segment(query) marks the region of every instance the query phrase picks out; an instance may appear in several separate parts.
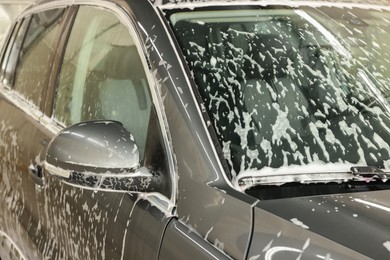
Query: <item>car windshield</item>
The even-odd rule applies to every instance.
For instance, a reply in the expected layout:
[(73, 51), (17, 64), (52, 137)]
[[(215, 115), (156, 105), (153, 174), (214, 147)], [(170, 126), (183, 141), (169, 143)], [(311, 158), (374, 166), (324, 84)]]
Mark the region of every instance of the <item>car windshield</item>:
[(346, 165), (373, 166), (384, 169), (390, 169), (390, 12), (379, 9), (363, 9), (348, 7), (310, 7), (290, 8), (278, 6), (263, 8), (237, 6), (232, 8), (180, 10), (168, 12), (170, 22), (187, 61), (231, 171), (233, 179), (241, 173), (255, 171), (259, 174), (274, 169), (302, 166), (307, 166)]

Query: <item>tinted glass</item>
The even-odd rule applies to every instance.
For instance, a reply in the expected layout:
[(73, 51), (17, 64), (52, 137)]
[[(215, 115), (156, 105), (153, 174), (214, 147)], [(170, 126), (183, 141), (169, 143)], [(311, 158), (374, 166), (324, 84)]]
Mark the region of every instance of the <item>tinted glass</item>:
[(54, 56), (57, 48), (58, 38), (61, 32), (61, 21), (63, 17), (64, 10), (50, 10), (33, 15), (29, 26), (21, 49), (19, 55), (19, 61), (17, 65), (16, 74), (14, 82), (15, 89), (35, 105), (39, 107), (42, 101), (43, 93), (47, 83), (48, 75), (52, 66)]
[(60, 75), (54, 112), (54, 118), (66, 125), (70, 125), (82, 121), (97, 119), (110, 119), (122, 122), (134, 136), (140, 152), (142, 156), (144, 150), (149, 121), (151, 102), (145, 73), (135, 45), (126, 26), (121, 23), (113, 13), (101, 9), (89, 7), (80, 7), (67, 46)]
[(4, 70), (4, 78), (7, 84), (12, 84), (12, 82), (17, 61), (19, 52), (22, 46), (23, 41), (26, 30), (29, 24), (30, 19), (25, 19), (15, 26), (13, 34), (9, 42), (9, 46), (7, 46), (7, 48), (3, 62), (2, 66), (2, 70)]
[(288, 173), (292, 166), (311, 166), (311, 171), (323, 169), (324, 165), (338, 166), (342, 169), (349, 169), (353, 165), (367, 165), (390, 169), (390, 97), (389, 58), (390, 12), (381, 11), (343, 8), (269, 9), (179, 12), (170, 17), (175, 31), (213, 123), (225, 156), (234, 176), (243, 172), (269, 173), (271, 169), (282, 169)]

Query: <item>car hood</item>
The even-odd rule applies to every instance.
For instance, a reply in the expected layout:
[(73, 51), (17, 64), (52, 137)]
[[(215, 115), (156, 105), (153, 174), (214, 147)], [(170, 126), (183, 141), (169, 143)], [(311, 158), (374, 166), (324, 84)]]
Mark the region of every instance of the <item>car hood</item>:
[[(260, 201), (255, 207), (254, 231), (251, 250), (249, 256), (265, 256), (270, 249), (277, 250), (280, 259), (284, 258), (283, 253), (289, 252), (290, 256), (292, 252), (304, 258), (310, 258), (314, 255), (319, 259), (358, 258), (390, 259), (390, 190), (333, 195), (319, 196), (283, 199)], [(270, 225), (278, 227), (271, 231)]]

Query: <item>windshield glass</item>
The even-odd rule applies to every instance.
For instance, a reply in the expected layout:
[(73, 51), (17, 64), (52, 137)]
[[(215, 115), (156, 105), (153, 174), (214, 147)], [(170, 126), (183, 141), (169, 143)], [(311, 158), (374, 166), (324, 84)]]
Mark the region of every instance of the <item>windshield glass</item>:
[(280, 7), (258, 8), (241, 6), (222, 10), (180, 10), (168, 16), (194, 78), (234, 178), (240, 173), (282, 168), (293, 166), (315, 166), (327, 164), (340, 165), (366, 165), (389, 169), (390, 165), (390, 13), (382, 10), (334, 7), (322, 7), (318, 8), (304, 7), (296, 9)]

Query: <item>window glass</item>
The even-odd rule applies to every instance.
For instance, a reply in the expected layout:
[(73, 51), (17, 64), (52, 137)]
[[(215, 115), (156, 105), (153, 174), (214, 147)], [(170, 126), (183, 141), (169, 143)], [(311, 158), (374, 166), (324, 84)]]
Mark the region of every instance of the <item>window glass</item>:
[(390, 12), (375, 10), (334, 8), (270, 9), (245, 9), (241, 7), (236, 10), (206, 10), (174, 13), (170, 18), (175, 32), (213, 124), (225, 157), (231, 168), (232, 176), (249, 174), (268, 175), (276, 169), (281, 173), (291, 172), (293, 166), (302, 172), (318, 169), (323, 172), (326, 164), (332, 172), (347, 172), (352, 165), (367, 166), (390, 169), (390, 50), (388, 42), (390, 29)]
[(64, 10), (50, 10), (33, 15), (21, 49), (19, 55), (19, 59), (15, 79), (15, 89), (36, 105), (39, 106), (42, 100), (43, 91), (46, 86), (48, 72), (50, 71), (57, 46), (57, 42), (58, 36), (61, 31), (61, 21), (63, 16)]
[(150, 114), (151, 102), (146, 78), (143, 66), (134, 43), (127, 28), (123, 25), (113, 13), (101, 9), (90, 7), (80, 7), (67, 45), (59, 78), (59, 82), (54, 110), (54, 118), (68, 126), (78, 122), (99, 119), (110, 119), (122, 122), (134, 136), (142, 158), (145, 146)]
[(2, 71), (4, 68), (4, 77), (5, 81), (9, 84), (11, 84), (16, 64), (18, 58), (18, 54), (21, 48), (23, 41), (25, 32), (29, 24), (30, 19), (26, 19), (24, 20), (23, 20), (21, 25), (16, 25), (15, 29), (14, 34), (16, 34), (16, 37), (12, 36), (11, 40), (9, 41), (9, 45), (5, 55), (5, 59), (2, 67)]

